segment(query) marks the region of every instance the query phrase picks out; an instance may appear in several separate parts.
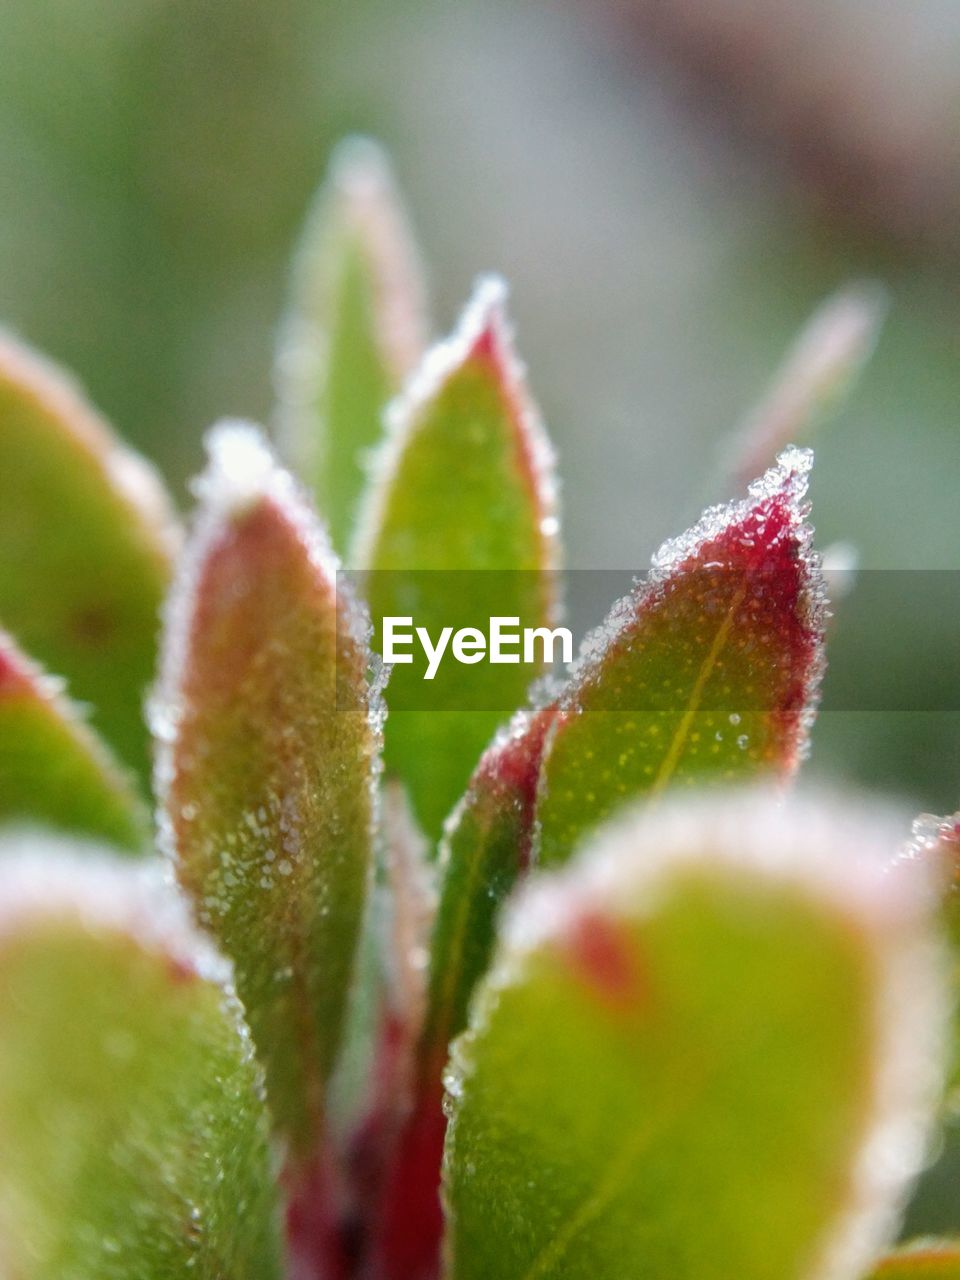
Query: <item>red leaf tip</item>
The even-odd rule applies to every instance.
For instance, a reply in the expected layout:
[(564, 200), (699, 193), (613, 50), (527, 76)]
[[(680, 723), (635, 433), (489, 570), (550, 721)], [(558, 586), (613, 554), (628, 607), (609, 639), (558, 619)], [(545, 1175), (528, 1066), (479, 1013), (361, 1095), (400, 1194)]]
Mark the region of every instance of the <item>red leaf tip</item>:
[(30, 685), (31, 672), (6, 633), (0, 632), (0, 696), (17, 694)]
[[(210, 464), (192, 487), (200, 503), (194, 527), (178, 566), (172, 589), (165, 605), (165, 636), (158, 682), (148, 702), (148, 720), (157, 745), (154, 775), (158, 796), (167, 796), (173, 769), (172, 748), (181, 714), (182, 685), (189, 659), (193, 632), (210, 579), (212, 564), (233, 546), (240, 527), (260, 520), (252, 539), (284, 525), (331, 596), (336, 598), (339, 625), (348, 630), (359, 650), (367, 651), (371, 628), (366, 610), (338, 576), (340, 564), (321, 521), (298, 482), (279, 463), (260, 429), (244, 421), (226, 420), (213, 427), (205, 440)], [(378, 734), (384, 713), (381, 698), (385, 676), (377, 666), (371, 686), (371, 721)], [(162, 829), (162, 843), (171, 848), (170, 833)]]
[[(540, 767), (545, 739), (556, 711), (556, 703), (552, 702), (536, 710), (521, 709), (484, 752), (478, 764), (471, 785), (478, 782), (516, 797), (525, 806), (532, 808), (535, 800)], [(452, 826), (457, 811), (450, 819)]]
[(215, 425), (208, 434), (205, 442), (209, 460), (207, 470), (194, 482), (193, 490), (202, 505), (196, 541), (205, 553), (209, 540), (202, 531), (211, 533), (223, 524), (242, 521), (263, 504), (274, 506), (294, 528), (316, 568), (331, 585), (335, 583), (340, 565), (325, 528), (298, 482), (278, 461), (272, 448), (259, 428), (245, 421), (226, 419)]
[(370, 545), (380, 524), (380, 513), (388, 482), (423, 409), (466, 364), (482, 367), (493, 381), (507, 409), (514, 432), (518, 467), (530, 490), (545, 550), (545, 567), (554, 571), (559, 565), (559, 508), (555, 453), (537, 409), (527, 390), (525, 367), (516, 354), (513, 331), (506, 309), (508, 286), (498, 275), (480, 276), (455, 330), (449, 337), (435, 344), (427, 353), (401, 393), (388, 405), (385, 416), (387, 435), (376, 456), (372, 472), (380, 481), (371, 488), (360, 514), (353, 557), (359, 564), (369, 563)]
[(755, 544), (758, 559), (768, 550), (781, 544), (785, 536), (795, 539), (797, 552), (808, 552), (813, 532), (804, 522), (809, 510), (805, 500), (813, 457), (813, 450), (790, 446), (779, 455), (776, 464), (749, 485), (749, 497), (733, 504), (709, 507), (692, 528), (679, 537), (665, 542), (653, 556), (652, 564), (655, 574), (666, 575), (695, 557), (699, 559), (710, 544), (737, 536), (743, 549)]
[[(39, 665), (21, 651), (11, 635), (0, 629), (0, 698), (41, 698), (49, 702), (63, 701), (66, 691), (66, 683), (61, 677), (49, 674)], [(80, 711), (72, 709), (68, 714), (73, 718), (79, 717)]]
[(775, 465), (750, 485), (748, 499), (707, 508), (697, 523), (681, 535), (665, 542), (653, 555), (649, 575), (615, 605), (603, 624), (585, 637), (570, 674), (586, 676), (616, 636), (633, 623), (637, 613), (656, 600), (672, 581), (687, 572), (721, 572), (727, 568), (746, 571), (764, 581), (763, 591), (774, 592), (783, 611), (795, 618), (797, 655), (805, 675), (806, 720), (811, 718), (824, 665), (822, 645), (826, 616), (826, 592), (819, 556), (811, 550), (813, 530), (805, 521), (810, 509), (805, 499), (814, 452), (791, 446), (780, 455)]

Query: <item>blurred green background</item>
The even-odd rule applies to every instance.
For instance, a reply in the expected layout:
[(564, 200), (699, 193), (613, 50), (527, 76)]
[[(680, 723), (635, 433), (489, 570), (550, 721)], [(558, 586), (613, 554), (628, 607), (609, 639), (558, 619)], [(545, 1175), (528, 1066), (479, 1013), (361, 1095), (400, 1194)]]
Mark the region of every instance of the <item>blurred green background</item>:
[[(185, 478), (200, 464), (202, 430), (221, 414), (269, 417), (272, 340), (285, 289), (288, 252), (333, 142), (346, 131), (374, 132), (392, 149), (430, 268), (437, 330), (450, 327), (477, 271), (498, 269), (510, 280), (521, 348), (561, 458), (569, 562), (575, 567), (643, 567), (656, 545), (726, 493), (718, 463), (727, 434), (757, 398), (792, 335), (819, 298), (853, 276), (878, 276), (891, 287), (893, 308), (876, 356), (848, 408), (821, 438), (813, 493), (819, 542), (852, 541), (867, 569), (960, 569), (955, 497), (960, 476), (960, 7), (952, 0), (809, 0), (620, 0), (511, 5), (490, 0), (328, 3), (318, 0), (8, 0), (0, 8), (0, 314), (28, 339), (74, 369), (119, 429), (162, 466), (182, 502)], [(913, 804), (945, 812), (960, 805), (960, 714), (945, 712), (831, 712), (817, 728), (812, 770), (891, 789)], [(935, 682), (939, 660), (956, 660), (957, 631), (943, 625), (917, 661), (917, 619), (888, 599), (876, 612), (895, 662), (873, 682), (918, 666)], [(842, 613), (834, 644), (845, 645)]]

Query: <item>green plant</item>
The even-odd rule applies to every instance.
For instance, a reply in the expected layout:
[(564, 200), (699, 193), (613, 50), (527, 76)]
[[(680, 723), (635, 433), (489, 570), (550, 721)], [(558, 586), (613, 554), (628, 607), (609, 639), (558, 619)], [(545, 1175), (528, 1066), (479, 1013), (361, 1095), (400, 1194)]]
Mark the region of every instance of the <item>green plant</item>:
[[(383, 159), (366, 144), (343, 152), (309, 226), (278, 358), (279, 439), (316, 495), (358, 579), (341, 572), (311, 501), (252, 426), (225, 423), (212, 432), (197, 513), (185, 545), (153, 475), (121, 449), (66, 380), (7, 339), (0, 352), (0, 615), (15, 633), (0, 654), (0, 1269), (15, 1277), (272, 1277), (415, 1280), (431, 1276), (777, 1278), (960, 1275), (950, 1241), (883, 1257), (947, 1094), (958, 819), (920, 824), (904, 857), (897, 816), (869, 814), (863, 802), (780, 794), (806, 750), (822, 669), (827, 600), (804, 501), (810, 453), (790, 445), (869, 348), (876, 304), (842, 298), (810, 330), (744, 447), (771, 463), (746, 494), (658, 552), (650, 575), (618, 603), (562, 679), (546, 674), (547, 661), (448, 665), (427, 694), (422, 660), (385, 668), (376, 656), (385, 617), (409, 616), (431, 634), (502, 615), (531, 630), (557, 624), (559, 528), (552, 455), (512, 349), (500, 286), (483, 283), (455, 337), (431, 352), (390, 412), (388, 439), (367, 468), (384, 400), (398, 391), (421, 356), (425, 323), (417, 271)], [(155, 662), (155, 613), (166, 597), (159, 678), (149, 703), (163, 862), (152, 858), (143, 802), (147, 749), (138, 704)], [(91, 724), (17, 644), (68, 677), (71, 695), (93, 705)]]

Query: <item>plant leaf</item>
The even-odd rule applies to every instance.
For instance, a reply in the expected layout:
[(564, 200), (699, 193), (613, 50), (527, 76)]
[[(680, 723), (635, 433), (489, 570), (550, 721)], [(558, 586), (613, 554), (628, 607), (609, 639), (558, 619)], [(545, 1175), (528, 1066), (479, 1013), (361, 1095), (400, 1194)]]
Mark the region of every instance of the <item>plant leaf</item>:
[(905, 1186), (923, 1159), (923, 1138), (937, 1099), (947, 1001), (931, 929), (931, 893), (916, 865), (891, 872), (883, 856), (894, 847), (891, 825), (839, 806), (781, 805), (760, 793), (730, 796), (718, 792), (632, 816), (600, 837), (577, 864), (529, 885), (506, 921), (495, 967), (473, 1005), (470, 1030), (457, 1042), (447, 1083), (449, 1114), (444, 1183), (451, 1279), (549, 1280), (643, 1275), (651, 1280), (780, 1280), (784, 1277), (857, 1276), (867, 1267), (894, 1226)]
[[(414, 1104), (392, 1159), (379, 1232), (382, 1273), (396, 1279), (426, 1269), (437, 1248), (440, 1221), (436, 1181), (422, 1175), (430, 1157), (439, 1162), (443, 1128), (438, 1085), (450, 1038), (463, 1029), (470, 994), (490, 961), (500, 904), (539, 851), (544, 861), (561, 861), (582, 832), (627, 798), (652, 793), (677, 775), (685, 781), (789, 770), (802, 748), (821, 665), (821, 590), (816, 563), (809, 557), (801, 504), (807, 456), (791, 454), (756, 486), (750, 502), (706, 514), (701, 525), (662, 553), (652, 581), (615, 607), (608, 623), (586, 644), (579, 666), (556, 700), (526, 713), (485, 754), (450, 821), (443, 840), (441, 898), (431, 945), (428, 1013), (418, 1049)], [(750, 707), (731, 713), (729, 701), (742, 693)], [(643, 705), (647, 700), (661, 705), (655, 714)]]
[[(946, 818), (924, 813), (915, 819), (910, 840), (901, 855), (905, 860), (920, 862), (931, 870), (941, 890), (941, 916), (951, 955), (951, 976), (954, 995), (960, 994), (960, 811)], [(954, 1001), (952, 1069), (948, 1083), (947, 1102), (954, 1103), (960, 1093), (960, 1009)]]
[(338, 549), (345, 550), (352, 534), (357, 502), (365, 481), (364, 455), (381, 438), (383, 409), (419, 358), (425, 343), (425, 309), (419, 264), (387, 158), (372, 141), (351, 138), (338, 149), (308, 221), (294, 267), (291, 306), (282, 328), (276, 363), (280, 433), (290, 455), (314, 489)]
[(60, 1280), (68, 1275), (96, 1280), (164, 1280), (183, 1275), (261, 1280), (280, 1276), (276, 1204), (261, 1091), (236, 999), (225, 985), (225, 967), (187, 927), (155, 867), (147, 878), (139, 869), (86, 855), (74, 860), (41, 845), (33, 857), (5, 857), (0, 864), (0, 1226), (3, 1273), (25, 1280)]
[(625, 801), (639, 795), (655, 796), (669, 786), (732, 781), (765, 773), (790, 774), (804, 750), (822, 669), (823, 589), (818, 560), (809, 553), (810, 530), (804, 525), (806, 479), (813, 455), (789, 449), (763, 478), (753, 483), (748, 500), (706, 512), (697, 526), (656, 553), (652, 575), (615, 606), (605, 624), (585, 641), (578, 663), (561, 697), (545, 750), (537, 809), (540, 860), (547, 865), (565, 860), (582, 834)]
[(852, 284), (831, 295), (816, 310), (794, 342), (765, 397), (745, 423), (735, 443), (733, 472), (742, 485), (747, 485), (752, 477), (771, 465), (778, 452), (792, 442), (803, 443), (853, 388), (877, 343), (889, 303), (887, 290), (875, 281)]
[(484, 754), (460, 805), (456, 808), (443, 840), (441, 863), (443, 870), (442, 891), (431, 941), (427, 1011), (420, 1051), (420, 1065), (424, 1076), (435, 1088), (445, 1064), (450, 1040), (463, 1029), (472, 990), (489, 965), (499, 907), (522, 872), (530, 867), (537, 782), (544, 740), (552, 719), (552, 706), (535, 713), (521, 712), (508, 730)]
[(442, 1229), (439, 1181), (445, 1127), (441, 1081), (451, 1038), (465, 1026), (467, 1005), (475, 985), (488, 967), (500, 904), (528, 863), (532, 841), (533, 811), (542, 744), (552, 711), (549, 707), (536, 714), (519, 713), (511, 727), (485, 751), (463, 799), (451, 817), (441, 847), (442, 891), (431, 938), (426, 1009), (413, 1060), (411, 1097), (392, 1145), (385, 1153), (382, 1186), (374, 1217), (372, 1273), (384, 1280), (397, 1280), (435, 1274)]
[(234, 963), (237, 987), (265, 1068), (269, 1099), (277, 1126), (299, 1158), (315, 1154), (322, 1129), (325, 1086), (339, 1046), (370, 864), (373, 787), (379, 743), (379, 692), (367, 682), (369, 655), (361, 617), (348, 596), (336, 589), (336, 565), (315, 515), (252, 428), (225, 424), (210, 439), (211, 466), (201, 486), (202, 507), (168, 612), (161, 685), (152, 710), (166, 838), (175, 855), (177, 875), (199, 917)]
[(955, 1241), (931, 1239), (918, 1241), (883, 1257), (870, 1273), (870, 1280), (960, 1280), (960, 1242)]
[(169, 580), (171, 559), (178, 537), (166, 496), (153, 469), (120, 444), (66, 376), (6, 335), (0, 338), (0, 616), (28, 653), (67, 678), (73, 696), (92, 706), (92, 723), (123, 759), (147, 779), (150, 766), (141, 702), (155, 669), (159, 608)]
[[(527, 392), (513, 352), (505, 315), (503, 285), (491, 280), (481, 282), (455, 336), (429, 354), (420, 375), (396, 410), (360, 535), (357, 562), (367, 571), (367, 593), (375, 630), (385, 616), (408, 616), (435, 637), (444, 626), (488, 625), (493, 616), (517, 618), (521, 628), (553, 625), (556, 612), (557, 514), (552, 452)], [(443, 821), (463, 792), (472, 771), (499, 723), (525, 700), (527, 686), (543, 664), (463, 666), (450, 661), (435, 686), (424, 685), (421, 663), (392, 668), (385, 752), (386, 769), (406, 784), (417, 820), (431, 840), (437, 841)], [(424, 689), (434, 689), (434, 702), (424, 705)]]
[(0, 631), (0, 821), (37, 820), (66, 831), (102, 838), (122, 848), (139, 851), (145, 847), (149, 826), (146, 811), (129, 780), (62, 691), (59, 682), (45, 675), (18, 650), (11, 637)]

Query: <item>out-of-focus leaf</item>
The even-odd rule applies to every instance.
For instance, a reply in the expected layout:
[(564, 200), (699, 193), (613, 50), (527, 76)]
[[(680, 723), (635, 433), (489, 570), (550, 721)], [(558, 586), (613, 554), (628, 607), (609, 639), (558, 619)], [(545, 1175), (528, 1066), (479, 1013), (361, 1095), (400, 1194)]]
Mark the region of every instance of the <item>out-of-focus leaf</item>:
[(269, 1099), (276, 1124), (298, 1158), (316, 1153), (323, 1121), (325, 1087), (339, 1044), (370, 864), (373, 787), (379, 741), (379, 692), (368, 682), (369, 656), (361, 615), (350, 599), (336, 590), (336, 563), (314, 513), (253, 428), (229, 424), (212, 433), (211, 466), (201, 485), (202, 507), (169, 606), (160, 688), (152, 706), (152, 723), (158, 739), (158, 789), (163, 805), (165, 836), (175, 856), (177, 874), (202, 925), (209, 929), (234, 963), (237, 987), (265, 1068)]
[(160, 605), (168, 583), (177, 534), (168, 502), (155, 473), (143, 460), (119, 444), (105, 424), (64, 374), (6, 336), (0, 338), (0, 617), (28, 652), (67, 679), (73, 696), (92, 705), (93, 724), (122, 758), (147, 779), (150, 768), (142, 698), (155, 670)]
[(939, 1091), (946, 995), (930, 928), (931, 894), (917, 866), (890, 871), (882, 857), (893, 845), (891, 826), (836, 806), (781, 806), (759, 794), (731, 797), (718, 793), (633, 816), (601, 837), (576, 865), (532, 884), (508, 916), (494, 969), (473, 1003), (470, 1030), (457, 1042), (447, 1082), (450, 1115), (445, 1162), (448, 1274), (455, 1280), (493, 1276), (511, 1280), (599, 1280), (639, 1274), (654, 1280), (782, 1280), (783, 1276), (858, 1275), (868, 1267), (894, 1225), (901, 1196), (923, 1157), (923, 1138)]
[(870, 1273), (870, 1280), (960, 1280), (960, 1242), (934, 1239), (918, 1241), (883, 1257)]
[(919, 860), (930, 864), (942, 887), (945, 919), (949, 934), (960, 955), (960, 812), (944, 817), (924, 813), (916, 818), (912, 827), (911, 837), (902, 855), (905, 859)]
[[(385, 616), (408, 617), (435, 638), (443, 628), (477, 626), (487, 631), (491, 617), (517, 618), (521, 629), (552, 625), (556, 611), (557, 520), (552, 452), (514, 355), (504, 311), (504, 289), (498, 281), (482, 281), (455, 335), (428, 355), (420, 376), (396, 411), (363, 524), (356, 562), (368, 572), (368, 597), (375, 629)], [(524, 701), (527, 685), (543, 664), (465, 666), (451, 659), (442, 667), (439, 700), (424, 706), (423, 664), (417, 662), (392, 668), (385, 750), (386, 768), (406, 783), (416, 816), (427, 835), (434, 842), (498, 724)]]
[(346, 551), (365, 477), (365, 454), (381, 437), (383, 409), (421, 355), (425, 340), (424, 303), (420, 269), (387, 158), (371, 140), (354, 138), (341, 145), (334, 157), (330, 174), (309, 217), (295, 265), (290, 310), (281, 331), (276, 364), (280, 432), (291, 458), (314, 489), (338, 550)]
[(10, 637), (0, 630), (0, 821), (37, 820), (63, 830), (103, 838), (125, 849), (140, 850), (145, 844), (148, 827), (146, 810), (123, 772), (62, 691), (60, 682), (45, 675), (20, 652)]
[(170, 1280), (191, 1274), (209, 1280), (269, 1280), (280, 1275), (277, 1217), (262, 1090), (236, 999), (225, 985), (226, 967), (188, 928), (156, 868), (147, 876), (137, 869), (90, 856), (73, 860), (41, 848), (36, 857), (3, 859), (0, 869), (0, 1268), (20, 1280), (129, 1280)]
[(921, 862), (930, 869), (941, 889), (942, 918), (951, 953), (951, 971), (955, 1003), (954, 1007), (952, 1068), (947, 1093), (949, 1103), (954, 1104), (960, 1091), (960, 960), (960, 811), (946, 818), (924, 813), (914, 821), (910, 839), (901, 855), (905, 860)]
[(810, 552), (803, 500), (811, 454), (789, 449), (742, 502), (708, 510), (693, 529), (657, 552), (649, 578), (615, 606), (607, 621), (586, 640), (572, 678), (562, 694), (545, 749), (537, 811), (540, 859), (545, 865), (565, 860), (581, 835), (629, 798), (660, 793), (669, 786), (732, 781), (764, 773), (789, 774), (803, 752), (822, 668), (823, 590), (818, 561)]
[(802, 330), (775, 377), (765, 398), (746, 422), (734, 446), (733, 474), (743, 484), (772, 464), (778, 452), (791, 443), (804, 443), (822, 420), (830, 414), (852, 388), (874, 350), (889, 305), (886, 290), (875, 281), (850, 286), (832, 295), (819, 307)]

